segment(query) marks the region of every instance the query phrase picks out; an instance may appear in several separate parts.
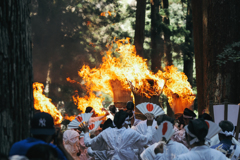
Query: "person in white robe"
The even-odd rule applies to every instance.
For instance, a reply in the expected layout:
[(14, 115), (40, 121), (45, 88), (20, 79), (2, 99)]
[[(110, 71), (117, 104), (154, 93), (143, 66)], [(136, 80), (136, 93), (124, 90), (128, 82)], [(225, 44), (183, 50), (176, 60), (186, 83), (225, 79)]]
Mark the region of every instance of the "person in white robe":
[[(162, 159), (169, 160), (173, 160), (176, 156), (181, 154), (186, 153), (189, 151), (188, 148), (181, 143), (180, 143), (173, 141), (171, 139), (166, 142), (161, 141), (150, 146), (141, 153), (141, 156), (142, 160), (154, 160), (154, 159), (158, 160)], [(168, 121), (174, 124), (174, 119), (166, 115), (162, 115), (164, 116), (160, 116), (157, 120), (157, 125), (159, 126), (164, 121)], [(165, 144), (163, 148), (163, 153), (159, 153), (159, 147), (161, 147), (161, 144)], [(159, 133), (155, 132), (155, 134), (161, 134), (163, 133)]]
[(185, 125), (186, 136), (187, 142), (191, 148), (191, 151), (188, 152), (177, 156), (174, 160), (226, 160), (227, 158), (225, 155), (218, 151), (210, 148), (204, 144), (205, 142), (205, 138), (208, 132), (208, 127), (204, 119), (196, 119), (191, 121), (190, 121), (188, 125), (186, 127)]
[(108, 160), (132, 160), (136, 159), (136, 158), (134, 150), (135, 148), (145, 146), (152, 138), (152, 130), (151, 128), (153, 120), (148, 120), (147, 123), (148, 127), (146, 135), (142, 135), (132, 129), (123, 127), (125, 120), (128, 115), (127, 113), (121, 110), (115, 115), (114, 120), (114, 122), (117, 127), (118, 128), (112, 128), (110, 127), (101, 132), (100, 134), (92, 139), (90, 139), (88, 131), (88, 127), (84, 126), (84, 141), (86, 146), (91, 148), (94, 151), (106, 151), (106, 156)]

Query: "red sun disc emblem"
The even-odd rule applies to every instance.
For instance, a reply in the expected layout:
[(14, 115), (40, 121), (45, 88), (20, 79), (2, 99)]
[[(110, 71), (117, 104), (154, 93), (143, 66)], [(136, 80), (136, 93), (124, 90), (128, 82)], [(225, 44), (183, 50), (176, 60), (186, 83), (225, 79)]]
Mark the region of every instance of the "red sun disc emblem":
[(77, 119), (77, 121), (82, 122), (82, 118), (83, 117), (79, 116), (75, 119)]
[(168, 125), (166, 121), (163, 125), (162, 134), (165, 135), (168, 129)]
[(95, 126), (96, 125), (93, 124), (89, 125), (89, 130), (92, 130)]
[(209, 126), (210, 126), (208, 122), (206, 121), (205, 121), (208, 127), (209, 130)]
[(149, 112), (150, 112), (154, 109), (153, 105), (149, 103), (149, 105), (148, 103), (146, 107)]

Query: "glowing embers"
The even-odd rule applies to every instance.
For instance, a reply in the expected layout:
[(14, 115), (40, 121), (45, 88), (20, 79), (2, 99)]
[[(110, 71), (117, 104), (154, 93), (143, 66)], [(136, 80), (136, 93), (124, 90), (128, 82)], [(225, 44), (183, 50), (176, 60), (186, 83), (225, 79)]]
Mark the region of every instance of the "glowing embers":
[(40, 110), (41, 112), (45, 112), (50, 114), (52, 116), (54, 120), (54, 125), (59, 124), (61, 123), (63, 118), (61, 114), (57, 109), (52, 103), (50, 98), (46, 97), (43, 93), (43, 91), (44, 85), (40, 83), (36, 82), (34, 83), (33, 84), (33, 91), (34, 103), (34, 107), (36, 110)]

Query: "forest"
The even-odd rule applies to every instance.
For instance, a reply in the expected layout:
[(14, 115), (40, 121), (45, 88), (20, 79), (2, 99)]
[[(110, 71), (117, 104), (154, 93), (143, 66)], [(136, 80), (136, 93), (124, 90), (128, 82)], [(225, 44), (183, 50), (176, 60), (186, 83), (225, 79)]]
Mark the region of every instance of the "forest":
[[(229, 1), (223, 0), (122, 0), (115, 1), (109, 0), (4, 0), (0, 2), (0, 84), (0, 110), (0, 145), (6, 148), (1, 148), (0, 152), (6, 153), (14, 142), (28, 136), (29, 122), (34, 112), (33, 82), (38, 82), (44, 85), (43, 94), (50, 99), (53, 104), (61, 113), (63, 117), (76, 115), (82, 112), (78, 106), (94, 94), (96, 101), (101, 100), (99, 103), (105, 108), (114, 102), (112, 93), (104, 92), (104, 86), (99, 81), (96, 86), (103, 86), (102, 91), (91, 86), (94, 82), (88, 83), (87, 78), (93, 78), (98, 71), (108, 59), (124, 61), (125, 59), (121, 57), (121, 49), (118, 42), (125, 47), (136, 46), (133, 51), (128, 48), (130, 53), (136, 54), (134, 58), (127, 58), (123, 65), (136, 64), (132, 60), (141, 58), (142, 63), (146, 64), (145, 69), (155, 75), (167, 73), (167, 67), (174, 66), (178, 69), (174, 71), (185, 74), (191, 90), (190, 96), (195, 95), (193, 109), (201, 115), (206, 109), (209, 113), (209, 103), (221, 104), (225, 101), (234, 104), (240, 103), (240, 35), (239, 29), (240, 25), (240, 0)], [(175, 116), (167, 94), (162, 94), (158, 100), (160, 105), (167, 109), (168, 115)], [(133, 73), (129, 72), (118, 77), (131, 77)], [(163, 75), (167, 81), (173, 77)], [(89, 72), (93, 73), (89, 77), (85, 76)], [(70, 121), (63, 120), (63, 124)], [(101, 72), (100, 77), (105, 77)]]

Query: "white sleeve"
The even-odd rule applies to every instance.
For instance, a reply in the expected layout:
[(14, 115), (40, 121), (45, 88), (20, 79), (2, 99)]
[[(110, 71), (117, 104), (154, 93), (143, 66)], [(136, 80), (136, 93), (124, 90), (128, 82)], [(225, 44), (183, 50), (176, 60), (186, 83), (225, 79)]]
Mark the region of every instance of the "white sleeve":
[(105, 150), (107, 146), (105, 141), (104, 140), (102, 134), (103, 136), (102, 131), (99, 135), (91, 139), (89, 135), (89, 133), (85, 133), (84, 136), (84, 142), (86, 147), (91, 147), (93, 151), (94, 150), (97, 150), (102, 151), (100, 150)]
[(148, 144), (152, 139), (152, 126), (148, 126), (147, 129), (147, 134), (145, 135), (140, 134), (136, 132), (136, 134), (139, 134), (139, 138), (140, 137), (138, 141), (137, 140), (136, 145), (140, 147), (140, 146), (144, 146)]

